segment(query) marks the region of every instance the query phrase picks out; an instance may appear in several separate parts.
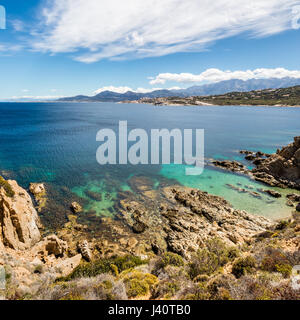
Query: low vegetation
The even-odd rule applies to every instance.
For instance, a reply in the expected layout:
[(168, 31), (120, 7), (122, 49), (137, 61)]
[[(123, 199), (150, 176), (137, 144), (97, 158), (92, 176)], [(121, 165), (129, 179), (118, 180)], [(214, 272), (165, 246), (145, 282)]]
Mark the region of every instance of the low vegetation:
[[(278, 236), (273, 239), (271, 231), (269, 236), (262, 237), (258, 235), (252, 242), (246, 245), (231, 247), (218, 238), (208, 239), (201, 249), (193, 254), (190, 259), (185, 259), (179, 255), (171, 252), (166, 252), (146, 260), (130, 255), (97, 260), (89, 263), (85, 262), (78, 266), (69, 277), (60, 279), (53, 283), (42, 283), (37, 293), (33, 296), (15, 297), (14, 292), (15, 280), (9, 277), (9, 270), (7, 270), (7, 289), (6, 296), (11, 299), (56, 300), (116, 300), (139, 299), (181, 300), (300, 300), (300, 291), (292, 288), (292, 267), (300, 264), (300, 253), (296, 250), (292, 250), (286, 246), (300, 237), (300, 215), (295, 213), (293, 219), (279, 228), (274, 227)], [(43, 270), (36, 268), (35, 272), (42, 274)]]
[(0, 187), (4, 188), (5, 191), (7, 196), (10, 197), (14, 197), (15, 193), (8, 182), (1, 176), (0, 177)]

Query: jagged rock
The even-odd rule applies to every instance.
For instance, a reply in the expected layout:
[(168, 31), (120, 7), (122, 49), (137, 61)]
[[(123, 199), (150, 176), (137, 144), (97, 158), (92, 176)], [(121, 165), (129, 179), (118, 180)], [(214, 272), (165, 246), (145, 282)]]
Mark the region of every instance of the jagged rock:
[(241, 149), (240, 154), (251, 155), (255, 154), (254, 153), (253, 151), (243, 150), (242, 151)]
[(290, 207), (294, 207), (294, 205), (292, 201), (290, 200), (289, 199), (286, 203), (286, 205)]
[(67, 252), (68, 248), (68, 244), (64, 241), (60, 239), (55, 235), (51, 235), (41, 240), (37, 245), (32, 248), (32, 252), (36, 254), (36, 256), (41, 255), (41, 253), (43, 257), (51, 255), (53, 255), (56, 257), (62, 257)]
[(93, 256), (91, 251), (90, 246), (87, 240), (84, 240), (78, 244), (78, 249), (84, 259), (89, 262), (91, 261)]
[(249, 171), (246, 166), (245, 166), (237, 161), (233, 161), (225, 160), (226, 161), (213, 160), (211, 163), (216, 167), (220, 168), (234, 172), (246, 174), (250, 173), (249, 172)]
[(249, 154), (244, 158), (249, 161), (252, 161), (257, 157), (253, 154)]
[(226, 188), (227, 187), (240, 193), (246, 193), (255, 198), (260, 199), (262, 198), (260, 194), (254, 191), (250, 191), (243, 188), (240, 188), (235, 186), (231, 184), (226, 184)]
[(1, 186), (0, 191), (0, 243), (15, 250), (25, 250), (30, 248), (40, 240), (41, 236), (39, 229), (41, 225), (36, 211), (29, 195), (25, 190), (18, 185), (16, 181), (8, 180), (7, 182), (14, 192), (14, 197), (9, 197)]
[[(40, 241), (41, 237), (39, 229), (41, 226), (37, 213), (33, 206), (31, 198), (27, 192), (19, 186), (16, 181), (7, 181), (5, 185), (6, 191), (2, 186), (0, 189), (0, 265), (4, 265), (8, 268), (11, 277), (10, 281), (14, 286), (15, 298), (21, 298), (28, 294), (35, 294), (41, 287), (51, 283), (60, 277), (69, 275), (79, 264), (81, 259), (81, 254), (71, 257), (67, 256), (68, 246), (66, 242), (60, 239), (55, 235), (50, 235)], [(42, 189), (33, 191), (39, 193)]]
[(259, 163), (257, 163), (257, 168), (252, 170), (252, 172), (257, 180), (264, 182), (272, 186), (287, 187), (291, 188), (300, 189), (300, 137), (295, 137), (293, 143), (279, 150), (274, 154), (263, 160)]
[(265, 232), (268, 227), (272, 226), (272, 222), (265, 218), (251, 215), (244, 211), (234, 210), (229, 203), (220, 197), (216, 197), (197, 190), (178, 186), (156, 189), (156, 200), (143, 198), (138, 202), (133, 196), (120, 201), (120, 213), (130, 227), (135, 226), (137, 220), (142, 222), (147, 221), (147, 229), (136, 230), (144, 231), (137, 236), (147, 242), (155, 253), (161, 254), (168, 249), (181, 255), (188, 258), (196, 251), (203, 246), (206, 240), (216, 237), (220, 238), (230, 245), (249, 243), (252, 237), (258, 233)]
[(83, 209), (82, 209), (81, 205), (76, 202), (74, 202), (71, 204), (71, 208), (74, 213), (77, 213), (82, 212)]
[(80, 262), (81, 262), (82, 256), (81, 254), (76, 255), (76, 256), (58, 261), (55, 266), (56, 272), (58, 273), (56, 277), (66, 277), (71, 274), (76, 267), (79, 266)]
[(37, 195), (41, 195), (46, 193), (46, 189), (44, 185), (45, 184), (39, 183), (31, 183), (29, 187), (30, 192), (34, 195), (36, 196)]
[(272, 190), (267, 189), (263, 189), (262, 192), (266, 193), (275, 198), (281, 198), (282, 196), (279, 192)]
[(300, 212), (300, 203), (299, 203), (296, 208), (297, 211)]
[(300, 195), (298, 194), (292, 193), (294, 194), (288, 194), (287, 197), (290, 201), (295, 202), (300, 202)]
[(147, 225), (144, 222), (140, 221), (136, 221), (133, 226), (133, 230), (134, 232), (140, 234), (138, 233), (142, 233), (147, 229)]

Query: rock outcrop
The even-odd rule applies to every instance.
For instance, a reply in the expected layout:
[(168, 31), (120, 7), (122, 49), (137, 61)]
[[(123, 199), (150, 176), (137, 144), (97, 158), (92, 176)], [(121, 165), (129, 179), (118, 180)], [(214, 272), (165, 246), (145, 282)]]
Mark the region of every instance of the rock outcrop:
[(36, 211), (33, 206), (32, 200), (26, 191), (18, 185), (16, 181), (7, 180), (8, 184), (14, 192), (14, 196), (8, 196), (4, 188), (0, 188), (0, 243), (7, 247), (17, 250), (25, 250), (30, 248), (40, 240), (41, 236), (39, 229), (41, 225)]
[(263, 159), (252, 172), (256, 180), (267, 183), (272, 186), (285, 187), (293, 188), (300, 190), (300, 137), (295, 137), (293, 143), (277, 151), (277, 152), (266, 159)]
[(172, 187), (168, 187), (158, 190), (148, 198), (148, 193), (144, 193), (145, 197), (139, 201), (129, 197), (121, 201), (121, 206), (120, 211), (123, 217), (136, 233), (136, 224), (147, 224), (147, 228), (139, 228), (139, 238), (146, 240), (151, 245), (154, 252), (163, 252), (168, 249), (185, 257), (190, 258), (191, 254), (203, 246), (206, 240), (215, 237), (219, 238), (229, 245), (249, 243), (254, 235), (265, 231), (274, 224), (269, 220), (262, 217), (251, 215), (244, 211), (236, 210), (226, 201), (219, 197), (211, 195), (205, 192), (189, 188), (176, 186)]
[[(10, 284), (15, 298), (34, 293), (42, 286), (49, 282), (53, 282), (56, 278), (68, 275), (78, 266), (82, 258), (81, 253), (69, 258), (68, 251), (68, 244), (53, 234), (42, 239), (40, 229), (42, 226), (29, 194), (14, 181), (8, 180), (0, 186), (0, 266), (4, 266), (9, 272), (11, 277)], [(36, 186), (32, 192), (38, 191), (38, 195), (43, 190)]]
[(45, 194), (46, 192), (46, 190), (44, 184), (40, 183), (31, 183), (29, 187), (30, 192), (34, 195), (38, 195)]
[(83, 210), (82, 209), (81, 205), (76, 202), (73, 202), (71, 205), (71, 210), (75, 213), (79, 213)]
[(222, 161), (216, 160), (214, 160), (210, 162), (216, 167), (227, 170), (233, 172), (245, 174), (249, 174), (250, 172), (251, 171), (247, 169), (247, 167), (237, 161), (232, 161), (226, 160)]

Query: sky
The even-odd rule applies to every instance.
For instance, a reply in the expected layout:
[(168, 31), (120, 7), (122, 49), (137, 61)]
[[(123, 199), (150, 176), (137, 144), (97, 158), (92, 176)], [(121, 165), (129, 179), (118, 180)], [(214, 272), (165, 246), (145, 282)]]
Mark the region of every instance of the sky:
[(107, 90), (119, 92), (133, 91), (146, 92), (158, 88), (185, 88), (195, 85), (233, 79), (277, 78), (290, 77), (300, 78), (300, 0), (185, 0), (46, 0), (0, 0), (0, 101), (15, 100), (25, 98), (35, 100), (49, 99), (80, 94), (91, 95)]

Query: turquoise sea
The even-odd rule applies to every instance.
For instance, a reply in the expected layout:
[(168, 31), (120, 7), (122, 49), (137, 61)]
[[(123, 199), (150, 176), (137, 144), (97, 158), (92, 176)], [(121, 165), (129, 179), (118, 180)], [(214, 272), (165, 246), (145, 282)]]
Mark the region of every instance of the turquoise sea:
[[(243, 149), (273, 153), (278, 148), (291, 142), (296, 135), (300, 135), (300, 108), (260, 107), (157, 107), (149, 105), (102, 103), (0, 103), (0, 172), (4, 177), (16, 179), (26, 189), (30, 182), (47, 182), (52, 189), (51, 195), (59, 201), (65, 198), (65, 191), (83, 201), (85, 210), (91, 216), (115, 216), (115, 204), (121, 191), (132, 191), (128, 182), (133, 175), (141, 175), (152, 179), (155, 189), (168, 181), (201, 189), (223, 197), (232, 203), (234, 207), (272, 218), (278, 218), (290, 215), (292, 209), (285, 205), (285, 197), (277, 200), (264, 195), (259, 200), (246, 193), (240, 193), (225, 186), (231, 184), (252, 191), (262, 188), (261, 184), (240, 175), (234, 174), (207, 166), (201, 176), (186, 176), (184, 165), (120, 165), (100, 166), (96, 160), (96, 151), (100, 144), (96, 140), (96, 134), (100, 129), (111, 128), (118, 132), (119, 120), (128, 120), (128, 130), (139, 128), (147, 130), (156, 129), (205, 129), (205, 158), (234, 159), (249, 165), (238, 152)], [(50, 222), (53, 212), (49, 209), (44, 218)], [(91, 195), (90, 191), (102, 196), (97, 199)], [(284, 194), (292, 190), (279, 190)]]

